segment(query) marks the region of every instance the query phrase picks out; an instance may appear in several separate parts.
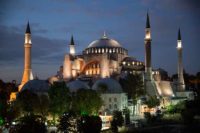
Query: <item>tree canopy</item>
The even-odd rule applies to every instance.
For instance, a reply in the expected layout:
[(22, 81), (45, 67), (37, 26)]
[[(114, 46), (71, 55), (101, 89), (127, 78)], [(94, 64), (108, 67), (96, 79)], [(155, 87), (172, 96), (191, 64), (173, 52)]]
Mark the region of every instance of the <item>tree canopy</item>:
[(75, 111), (79, 114), (97, 114), (98, 112), (98, 111), (102, 105), (102, 103), (103, 103), (101, 98), (99, 94), (94, 90), (90, 89), (79, 89), (76, 93), (74, 97), (73, 98), (73, 105), (72, 105)]
[(155, 96), (152, 96), (148, 97), (147, 101), (144, 103), (147, 104), (148, 107), (151, 108), (155, 107), (160, 105), (160, 100)]
[(124, 91), (128, 94), (128, 98), (132, 98), (133, 99), (133, 103), (136, 104), (137, 98), (144, 94), (143, 83), (141, 75), (137, 74), (129, 74), (124, 78), (120, 78), (120, 80), (119, 81)]
[(69, 110), (70, 106), (71, 100), (69, 89), (66, 85), (65, 82), (55, 82), (50, 88), (48, 93), (49, 95), (50, 102), (49, 105), (49, 110), (50, 112), (53, 116), (57, 115), (61, 115), (65, 112)]

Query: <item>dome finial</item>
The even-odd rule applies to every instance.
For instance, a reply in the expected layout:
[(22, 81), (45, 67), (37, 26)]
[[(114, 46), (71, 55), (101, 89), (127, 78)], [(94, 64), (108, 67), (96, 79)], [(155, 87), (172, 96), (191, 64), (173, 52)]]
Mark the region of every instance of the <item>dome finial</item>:
[(102, 37), (103, 38), (107, 38), (105, 29)]

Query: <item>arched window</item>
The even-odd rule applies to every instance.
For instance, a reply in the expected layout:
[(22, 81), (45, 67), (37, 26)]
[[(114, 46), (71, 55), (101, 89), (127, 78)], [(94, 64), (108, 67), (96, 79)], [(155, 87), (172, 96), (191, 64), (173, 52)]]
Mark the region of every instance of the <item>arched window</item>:
[(110, 48), (109, 53), (112, 53), (112, 49), (111, 50)]
[(104, 48), (102, 48), (102, 53), (104, 53)]

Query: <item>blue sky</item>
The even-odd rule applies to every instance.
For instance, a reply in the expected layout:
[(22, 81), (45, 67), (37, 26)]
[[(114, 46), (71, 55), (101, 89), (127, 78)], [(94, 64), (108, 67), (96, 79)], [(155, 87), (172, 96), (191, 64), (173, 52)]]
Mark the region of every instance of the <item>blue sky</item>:
[(200, 50), (199, 37), (200, 25), (200, 2), (197, 0), (1, 0), (0, 5), (0, 78), (6, 81), (10, 81), (14, 79), (20, 83), (23, 71), (24, 34), (27, 22), (29, 19), (32, 35), (32, 64), (33, 74), (42, 79), (46, 79), (51, 76), (56, 74), (59, 67), (63, 63), (64, 55), (69, 51), (68, 46), (71, 35), (73, 34), (76, 45), (76, 51), (80, 52), (86, 48), (91, 42), (101, 37), (106, 30), (108, 37), (115, 39), (125, 48), (129, 50), (129, 55), (135, 57), (139, 60), (144, 61), (144, 34), (146, 19), (146, 12), (149, 11), (152, 35), (152, 62), (153, 68), (163, 68), (170, 74), (176, 73), (177, 67), (177, 56), (176, 45), (178, 28), (181, 28), (183, 47), (183, 57), (184, 69), (189, 73), (194, 74), (200, 70), (199, 52)]

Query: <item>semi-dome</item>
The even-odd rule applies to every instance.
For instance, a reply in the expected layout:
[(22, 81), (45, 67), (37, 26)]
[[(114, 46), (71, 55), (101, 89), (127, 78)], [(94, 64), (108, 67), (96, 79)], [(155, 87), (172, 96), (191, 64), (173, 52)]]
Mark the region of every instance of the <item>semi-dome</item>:
[(121, 47), (120, 43), (113, 39), (108, 38), (104, 33), (104, 36), (98, 40), (96, 40), (90, 43), (88, 47), (89, 48), (108, 48), (117, 47)]
[(66, 83), (67, 87), (69, 87), (69, 89), (71, 92), (75, 92), (80, 89), (89, 89), (89, 86), (84, 82), (79, 80), (76, 80)]
[[(92, 89), (97, 90), (95, 91), (99, 91), (105, 93), (123, 93), (121, 85), (118, 83), (119, 82), (111, 78), (102, 78), (104, 79), (97, 80), (92, 87)], [(102, 87), (104, 88), (101, 88)]]
[(47, 93), (49, 89), (50, 88), (49, 83), (47, 80), (43, 80), (33, 79), (35, 80), (31, 80), (26, 83), (22, 88), (21, 91), (28, 90), (32, 91), (30, 92), (39, 93)]

